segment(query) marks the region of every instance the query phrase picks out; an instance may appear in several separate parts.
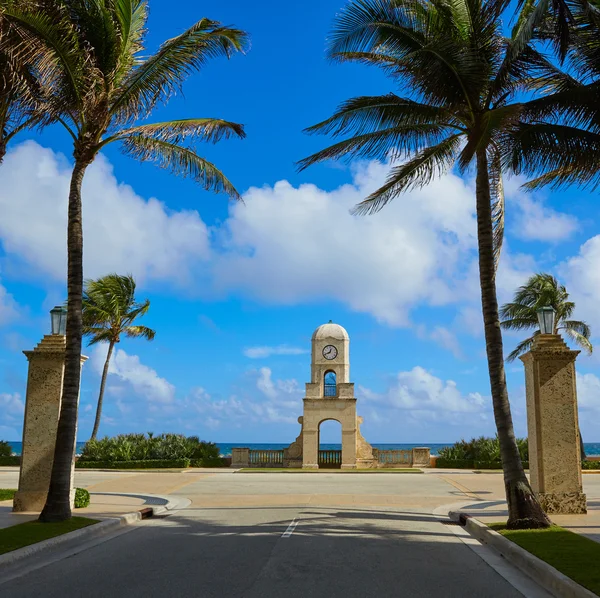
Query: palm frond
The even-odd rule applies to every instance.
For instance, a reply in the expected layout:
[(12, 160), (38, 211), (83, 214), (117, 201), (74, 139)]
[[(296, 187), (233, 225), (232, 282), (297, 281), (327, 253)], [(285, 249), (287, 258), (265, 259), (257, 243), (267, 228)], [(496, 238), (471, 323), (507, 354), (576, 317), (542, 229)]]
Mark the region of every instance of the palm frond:
[(530, 349), (533, 342), (535, 338), (539, 333), (537, 330), (532, 336), (520, 342), (514, 350), (507, 356), (506, 361), (510, 362), (514, 361), (516, 358), (525, 353)]
[(589, 354), (593, 354), (593, 348), (592, 344), (588, 338), (574, 329), (566, 328), (565, 327), (564, 331), (574, 342), (585, 350)]
[(133, 338), (144, 338), (147, 340), (153, 340), (155, 337), (155, 331), (145, 326), (128, 326), (124, 331), (127, 336)]
[(247, 35), (243, 31), (223, 26), (218, 22), (203, 18), (180, 35), (167, 41), (159, 48), (158, 52), (135, 68), (122, 82), (120, 91), (112, 105), (112, 110), (120, 122), (147, 115), (159, 101), (163, 101), (179, 91), (182, 83), (192, 72), (200, 70), (209, 60), (219, 57), (229, 58), (234, 52), (243, 51), (247, 43)]
[(600, 134), (561, 124), (527, 124), (521, 123), (514, 131), (509, 149), (510, 155), (504, 156), (514, 173), (529, 175), (540, 173), (536, 178), (526, 184), (524, 188), (533, 189), (546, 185), (557, 188), (573, 183), (594, 188), (600, 183), (600, 171), (597, 167), (600, 150)]
[(124, 153), (142, 161), (152, 161), (160, 167), (168, 170), (178, 176), (189, 177), (207, 189), (218, 193), (223, 192), (233, 199), (241, 200), (241, 196), (223, 173), (213, 164), (201, 157), (192, 150), (174, 143), (138, 134), (133, 134), (122, 140)]
[(300, 170), (322, 161), (333, 159), (348, 159), (363, 158), (393, 161), (406, 152), (418, 151), (424, 147), (438, 143), (449, 133), (455, 132), (453, 128), (442, 125), (432, 124), (403, 124), (377, 131), (354, 136), (326, 148), (300, 161), (299, 166)]
[(494, 263), (497, 272), (504, 238), (505, 210), (505, 200), (500, 152), (493, 148), (492, 153), (492, 157), (489, 164), (489, 174), (492, 215)]
[(215, 143), (221, 140), (236, 136), (242, 139), (246, 136), (242, 125), (221, 119), (207, 118), (194, 118), (139, 125), (124, 129), (105, 141), (107, 143), (133, 135), (140, 135), (177, 144), (189, 138), (199, 138), (204, 141)]
[(443, 126), (459, 126), (451, 112), (444, 108), (421, 103), (389, 93), (381, 96), (362, 96), (351, 99), (341, 104), (331, 117), (304, 130), (308, 133), (330, 134), (336, 136), (350, 133), (359, 135), (391, 127), (403, 125), (436, 124)]
[(371, 214), (379, 211), (390, 201), (403, 192), (412, 188), (425, 186), (437, 176), (448, 170), (456, 159), (456, 154), (461, 142), (461, 135), (451, 135), (438, 144), (424, 149), (418, 153), (416, 157), (399, 166), (392, 168), (385, 184), (352, 209), (352, 214)]
[(590, 326), (586, 323), (582, 321), (570, 320), (566, 320), (562, 322), (562, 328), (566, 331), (572, 331), (576, 332), (587, 339), (589, 339), (591, 335), (591, 330)]

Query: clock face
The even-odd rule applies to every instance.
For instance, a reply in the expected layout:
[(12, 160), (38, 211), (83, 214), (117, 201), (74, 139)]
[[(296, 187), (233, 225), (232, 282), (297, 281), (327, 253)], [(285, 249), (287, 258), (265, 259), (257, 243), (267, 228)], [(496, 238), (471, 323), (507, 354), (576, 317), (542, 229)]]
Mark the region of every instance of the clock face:
[(337, 356), (338, 352), (336, 347), (332, 345), (328, 345), (323, 348), (323, 349), (322, 353), (325, 358), (329, 360), (334, 360)]

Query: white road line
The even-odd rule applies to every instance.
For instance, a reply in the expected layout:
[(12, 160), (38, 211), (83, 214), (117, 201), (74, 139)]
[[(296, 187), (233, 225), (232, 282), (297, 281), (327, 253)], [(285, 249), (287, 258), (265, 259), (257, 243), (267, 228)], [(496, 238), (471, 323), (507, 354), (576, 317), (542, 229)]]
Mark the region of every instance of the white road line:
[(295, 529), (298, 523), (295, 519), (289, 524), (289, 525), (285, 532), (283, 533), (281, 537), (283, 538), (287, 538), (291, 536)]

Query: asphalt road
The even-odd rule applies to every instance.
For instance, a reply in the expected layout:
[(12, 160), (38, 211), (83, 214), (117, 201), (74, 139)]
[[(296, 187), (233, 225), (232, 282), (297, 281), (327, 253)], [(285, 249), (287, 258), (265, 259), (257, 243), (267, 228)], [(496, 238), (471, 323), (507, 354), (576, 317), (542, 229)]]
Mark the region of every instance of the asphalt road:
[[(376, 597), (510, 598), (523, 596), (432, 514), (432, 506), (415, 507), (420, 492), (441, 504), (457, 500), (452, 485), (425, 475), (407, 479), (402, 476), (294, 476), (262, 475), (206, 477), (177, 492), (194, 500), (189, 507), (167, 517), (142, 523), (139, 528), (0, 585), (0, 595), (12, 598), (118, 597), (285, 598), (365, 598)], [(375, 506), (378, 500), (404, 489), (406, 506)], [(324, 507), (318, 496), (336, 495), (341, 505)], [(276, 497), (299, 497), (296, 506), (278, 505)], [(373, 506), (361, 504), (371, 495)], [(360, 504), (347, 504), (353, 496)], [(219, 506), (219, 496), (227, 507)]]

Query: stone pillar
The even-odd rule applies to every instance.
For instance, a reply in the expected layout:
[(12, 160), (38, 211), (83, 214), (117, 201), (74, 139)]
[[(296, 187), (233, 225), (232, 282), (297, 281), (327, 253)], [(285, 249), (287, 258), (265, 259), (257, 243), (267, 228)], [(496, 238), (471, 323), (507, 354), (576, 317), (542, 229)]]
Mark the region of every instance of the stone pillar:
[(249, 455), (250, 449), (243, 447), (232, 448), (232, 461), (231, 468), (245, 468), (249, 467)]
[[(311, 430), (303, 429), (303, 454), (302, 469), (318, 469), (318, 461), (319, 437), (318, 430), (310, 429)], [(306, 423), (306, 414), (304, 420)]]
[(575, 361), (579, 351), (570, 350), (559, 335), (540, 335), (535, 338), (530, 351), (521, 357), (525, 367), (530, 476), (531, 485), (545, 511), (550, 514), (586, 514), (586, 497), (582, 490), (581, 462), (576, 388)]
[[(49, 487), (55, 447), (58, 422), (60, 413), (65, 353), (65, 336), (58, 335), (46, 335), (33, 351), (24, 351), (29, 363), (23, 431), (21, 464), (18, 490), (14, 496), (13, 511), (41, 511), (44, 507)], [(74, 501), (73, 479), (74, 467), (73, 461), (71, 476), (71, 503)], [(81, 361), (82, 365), (88, 357), (82, 356)]]
[(426, 447), (416, 447), (412, 449), (412, 467), (430, 467), (430, 448)]

